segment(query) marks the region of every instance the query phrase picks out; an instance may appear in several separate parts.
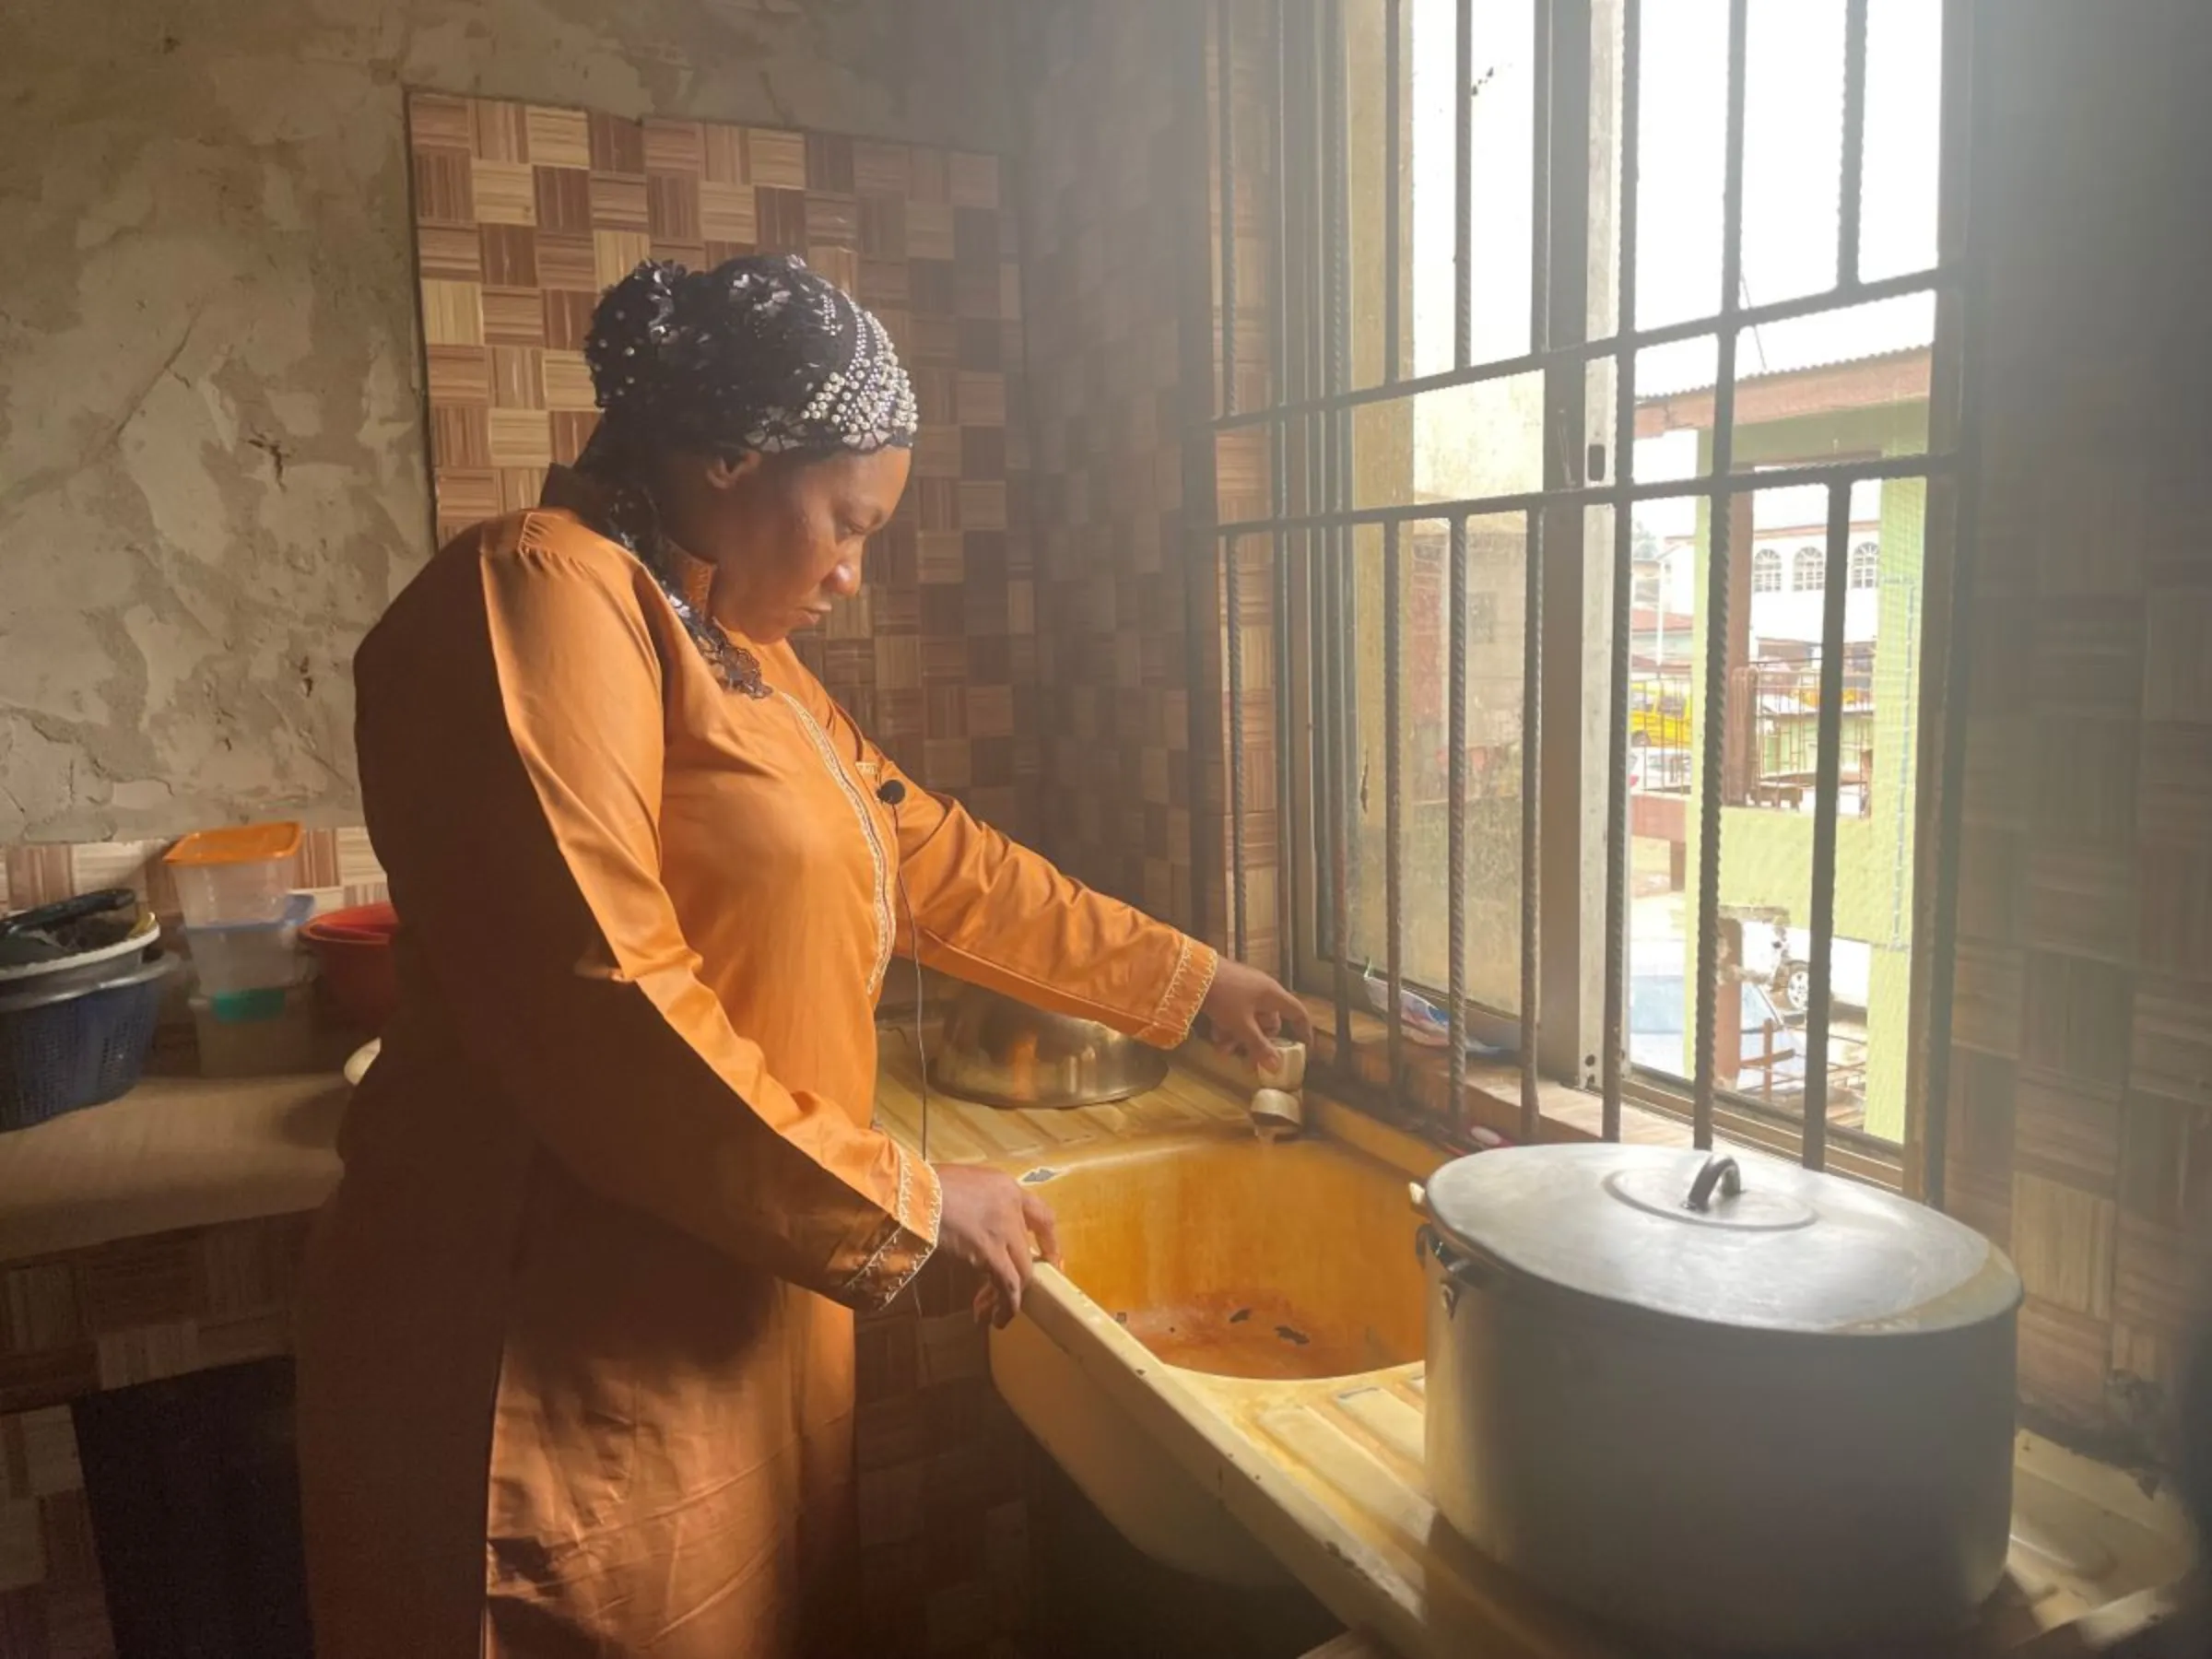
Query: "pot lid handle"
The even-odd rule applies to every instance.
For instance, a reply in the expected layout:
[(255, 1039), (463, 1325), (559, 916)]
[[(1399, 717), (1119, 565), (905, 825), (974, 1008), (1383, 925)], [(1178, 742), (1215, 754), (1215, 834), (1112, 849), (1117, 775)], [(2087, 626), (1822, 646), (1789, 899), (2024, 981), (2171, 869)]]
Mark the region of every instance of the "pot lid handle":
[(1683, 1206), (1685, 1209), (1700, 1215), (1709, 1213), (1714, 1190), (1718, 1188), (1724, 1200), (1735, 1198), (1742, 1193), (1742, 1181), (1739, 1168), (1734, 1157), (1716, 1155), (1708, 1159), (1694, 1180)]

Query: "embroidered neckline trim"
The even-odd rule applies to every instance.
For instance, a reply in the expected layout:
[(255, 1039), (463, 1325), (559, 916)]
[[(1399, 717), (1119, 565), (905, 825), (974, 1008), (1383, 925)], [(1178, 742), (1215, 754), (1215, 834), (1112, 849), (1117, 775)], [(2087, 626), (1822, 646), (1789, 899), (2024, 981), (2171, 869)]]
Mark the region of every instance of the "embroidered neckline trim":
[(859, 787), (837, 755), (825, 732), (806, 706), (788, 691), (775, 692), (789, 706), (816, 747), (820, 759), (844, 794), (862, 828), (872, 860), (877, 927), (877, 956), (867, 986), (871, 999), (879, 992), (889, 964), (894, 941), (888, 860), (877, 826)]

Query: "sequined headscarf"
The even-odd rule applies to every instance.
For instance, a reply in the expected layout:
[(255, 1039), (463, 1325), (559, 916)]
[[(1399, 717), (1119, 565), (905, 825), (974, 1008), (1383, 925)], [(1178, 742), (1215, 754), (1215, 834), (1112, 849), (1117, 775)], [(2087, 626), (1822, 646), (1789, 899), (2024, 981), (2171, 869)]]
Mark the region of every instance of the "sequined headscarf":
[(919, 424), (912, 385), (880, 320), (793, 254), (735, 257), (704, 273), (660, 260), (641, 265), (599, 300), (584, 348), (603, 417), (577, 467), (608, 490), (601, 529), (639, 557), (655, 577), (694, 641), (724, 685), (759, 696), (758, 665), (687, 600), (664, 542), (648, 483), (654, 460), (673, 451), (744, 452), (804, 458), (912, 447)]
[(792, 254), (736, 257), (703, 273), (669, 262), (644, 263), (606, 294), (596, 310), (585, 350), (605, 423), (617, 438), (670, 447), (826, 454), (912, 446), (918, 424), (912, 384), (879, 319)]

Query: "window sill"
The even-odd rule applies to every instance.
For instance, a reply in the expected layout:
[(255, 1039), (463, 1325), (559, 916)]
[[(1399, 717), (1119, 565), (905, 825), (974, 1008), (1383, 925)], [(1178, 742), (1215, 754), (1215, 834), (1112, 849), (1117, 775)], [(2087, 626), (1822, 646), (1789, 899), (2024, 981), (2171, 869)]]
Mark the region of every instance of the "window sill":
[[(1484, 1136), (1455, 1135), (1450, 1103), (1449, 1065), (1441, 1051), (1405, 1043), (1406, 1077), (1402, 1090), (1391, 1088), (1387, 1029), (1381, 1018), (1356, 1008), (1350, 1012), (1348, 1069), (1356, 1087), (1336, 1091), (1328, 1075), (1310, 1075), (1309, 1089), (1447, 1151), (1476, 1151), (1492, 1135), (1510, 1143), (1522, 1140), (1521, 1078), (1517, 1066), (1471, 1061), (1466, 1069), (1462, 1124)], [(1546, 1079), (1538, 1083), (1539, 1139), (1546, 1144), (1592, 1143), (1603, 1139), (1603, 1102), (1598, 1094)], [(1694, 1134), (1687, 1118), (1632, 1100), (1622, 1101), (1620, 1138), (1624, 1144), (1692, 1149)], [(1717, 1140), (1796, 1161), (1800, 1150), (1794, 1130), (1724, 1106), (1716, 1114)], [(1830, 1168), (1835, 1172), (1893, 1190), (1901, 1188), (1901, 1158), (1830, 1144)], [(1309, 1057), (1322, 1072), (1335, 1072), (1339, 1047), (1335, 1006), (1324, 999), (1302, 996), (1313, 1029)], [(1253, 1077), (1240, 1062), (1221, 1060), (1206, 1043), (1193, 1043), (1193, 1061), (1232, 1087), (1251, 1088)]]

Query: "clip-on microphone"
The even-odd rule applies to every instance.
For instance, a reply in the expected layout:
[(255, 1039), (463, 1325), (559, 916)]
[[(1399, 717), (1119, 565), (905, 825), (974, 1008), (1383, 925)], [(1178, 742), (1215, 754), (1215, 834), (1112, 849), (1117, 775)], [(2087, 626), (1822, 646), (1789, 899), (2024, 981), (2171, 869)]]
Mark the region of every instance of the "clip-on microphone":
[[(914, 1000), (912, 1039), (919, 1068), (921, 1117), (921, 1157), (925, 1163), (929, 1161), (929, 1133), (930, 1101), (927, 1057), (923, 1031), (924, 984), (918, 931), (904, 877), (903, 860), (900, 860), (896, 877), (901, 908), (908, 926), (914, 977)], [(902, 782), (895, 778), (883, 782), (875, 792), (877, 801), (895, 809), (906, 799), (909, 792)]]

